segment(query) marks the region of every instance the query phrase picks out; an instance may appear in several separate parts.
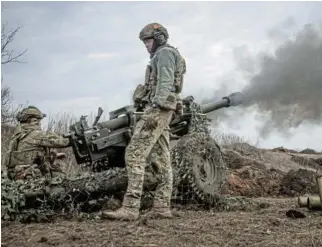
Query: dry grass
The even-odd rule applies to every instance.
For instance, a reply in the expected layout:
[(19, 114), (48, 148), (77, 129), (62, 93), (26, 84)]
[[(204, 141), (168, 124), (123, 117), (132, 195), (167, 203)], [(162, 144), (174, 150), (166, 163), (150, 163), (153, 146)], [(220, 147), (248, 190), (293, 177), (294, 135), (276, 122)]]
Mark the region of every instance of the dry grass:
[(241, 144), (250, 145), (251, 142), (244, 137), (242, 137), (232, 133), (217, 133), (213, 134), (213, 137), (219, 145), (226, 146), (236, 144)]
[(310, 149), (304, 150), (300, 152), (296, 152), (293, 150), (284, 149), (286, 152), (277, 152), (270, 149), (264, 149), (258, 147), (258, 143), (253, 143), (246, 138), (230, 133), (219, 133), (212, 135), (216, 141), (223, 149), (223, 151), (228, 150), (232, 153), (234, 151), (248, 159), (254, 160), (261, 163), (261, 164), (265, 165), (266, 169), (275, 169), (279, 170), (283, 172), (287, 172), (291, 170), (297, 170), (301, 168), (313, 171), (321, 170), (321, 167), (312, 160), (320, 157), (318, 152)]
[[(61, 114), (57, 114), (53, 116), (48, 116), (48, 121), (47, 126), (43, 129), (48, 132), (53, 132), (59, 134), (65, 134), (69, 132), (69, 127), (77, 121), (76, 117), (69, 114), (63, 113)], [(82, 167), (78, 166), (76, 161), (73, 152), (72, 148), (66, 148), (64, 149), (58, 149), (59, 152), (63, 152), (66, 153), (67, 158), (66, 156), (65, 162), (66, 166), (62, 168), (65, 173), (66, 173), (67, 177), (75, 176), (76, 175), (80, 175), (83, 171)]]

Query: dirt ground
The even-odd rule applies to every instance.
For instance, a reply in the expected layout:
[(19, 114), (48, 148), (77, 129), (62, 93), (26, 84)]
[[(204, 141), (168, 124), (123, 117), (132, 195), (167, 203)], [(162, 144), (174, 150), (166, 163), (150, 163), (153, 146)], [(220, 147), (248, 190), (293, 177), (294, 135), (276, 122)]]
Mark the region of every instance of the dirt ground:
[(107, 246), (218, 246), (222, 247), (229, 246), (258, 246), (262, 247), (267, 246), (308, 246), (315, 247), (322, 246), (322, 211), (309, 212), (305, 209), (300, 210), (305, 214), (306, 218), (291, 218), (286, 216), (286, 212), (297, 207), (297, 199), (275, 198), (260, 198), (254, 199), (268, 204), (269, 206), (256, 211), (246, 212), (239, 211), (235, 212), (176, 211), (176, 217), (171, 220), (153, 220), (133, 222), (122, 222), (103, 220), (65, 221), (60, 220), (54, 223), (47, 224), (29, 224), (25, 225), (16, 223), (2, 224), (2, 246), (20, 246)]

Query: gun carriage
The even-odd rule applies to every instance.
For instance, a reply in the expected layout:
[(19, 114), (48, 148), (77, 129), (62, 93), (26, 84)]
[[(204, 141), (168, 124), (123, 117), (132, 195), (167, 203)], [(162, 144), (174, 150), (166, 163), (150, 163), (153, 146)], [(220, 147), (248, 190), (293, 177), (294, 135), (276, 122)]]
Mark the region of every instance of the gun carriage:
[[(189, 96), (183, 99), (183, 115), (175, 115), (170, 124), (171, 140), (171, 155), (174, 174), (174, 188), (183, 185), (190, 188), (196, 194), (199, 199), (209, 201), (213, 200), (221, 193), (221, 189), (226, 181), (226, 165), (223, 160), (220, 148), (215, 141), (210, 135), (207, 124), (207, 114), (222, 108), (240, 105), (243, 101), (243, 95), (237, 92), (221, 99), (221, 100), (200, 105), (194, 102), (193, 96)], [(102, 108), (99, 107), (97, 116), (91, 126), (87, 123), (86, 116), (81, 116), (79, 121), (70, 126), (70, 133), (64, 136), (71, 138), (72, 146), (77, 163), (81, 165), (90, 166), (94, 172), (110, 169), (117, 167), (125, 167), (124, 154), (126, 147), (129, 143), (136, 124), (140, 119), (143, 113), (137, 111), (133, 106), (129, 105), (109, 113), (109, 120), (101, 122), (99, 120), (103, 112)]]

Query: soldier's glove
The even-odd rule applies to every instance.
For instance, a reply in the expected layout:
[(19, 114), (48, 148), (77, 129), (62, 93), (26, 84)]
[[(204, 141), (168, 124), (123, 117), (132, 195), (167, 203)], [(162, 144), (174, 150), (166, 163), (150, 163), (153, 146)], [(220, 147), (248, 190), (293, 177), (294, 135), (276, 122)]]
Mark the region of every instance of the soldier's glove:
[(156, 129), (158, 121), (152, 117), (148, 117), (150, 118), (147, 118), (145, 127), (147, 128), (145, 129), (152, 130)]
[(154, 106), (154, 107), (149, 109), (145, 112), (146, 118), (146, 120), (144, 128), (148, 130), (155, 130), (158, 125), (160, 110), (158, 107)]

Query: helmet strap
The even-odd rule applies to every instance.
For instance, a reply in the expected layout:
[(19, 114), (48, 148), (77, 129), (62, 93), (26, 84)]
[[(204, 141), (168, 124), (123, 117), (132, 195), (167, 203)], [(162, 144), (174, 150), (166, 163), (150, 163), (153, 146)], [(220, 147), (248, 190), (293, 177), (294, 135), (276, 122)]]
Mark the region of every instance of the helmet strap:
[(152, 51), (151, 49), (151, 54), (154, 54), (157, 49), (159, 46), (158, 41), (157, 43), (156, 39), (152, 39), (155, 40), (153, 42)]
[(158, 36), (153, 38), (154, 41), (153, 44), (150, 58), (152, 58), (154, 54), (158, 47), (162, 46), (166, 44), (166, 40), (164, 36), (165, 35), (158, 35)]

